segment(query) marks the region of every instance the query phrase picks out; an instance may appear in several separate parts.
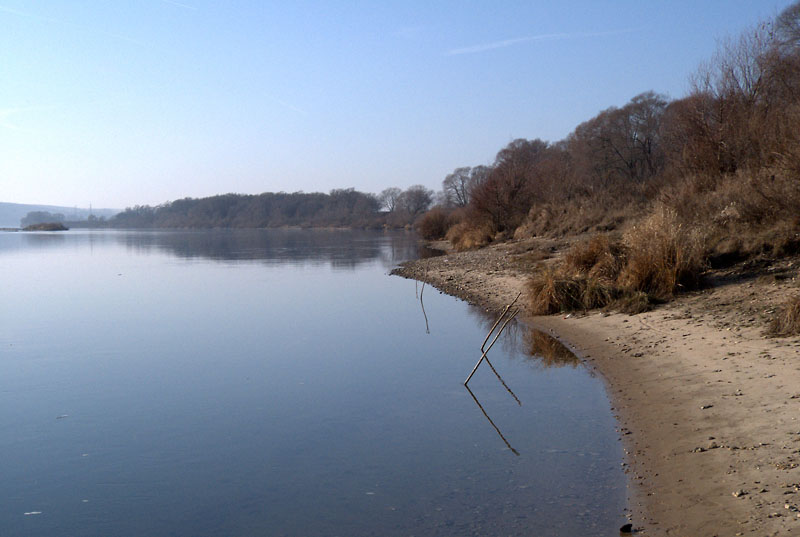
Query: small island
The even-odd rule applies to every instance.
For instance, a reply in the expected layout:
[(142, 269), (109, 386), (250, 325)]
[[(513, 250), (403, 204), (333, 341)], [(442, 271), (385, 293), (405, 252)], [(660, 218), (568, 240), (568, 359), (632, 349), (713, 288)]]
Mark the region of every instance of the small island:
[(22, 229), (22, 231), (67, 231), (69, 228), (62, 223), (58, 222), (50, 222), (46, 223), (42, 223), (32, 224), (27, 226)]

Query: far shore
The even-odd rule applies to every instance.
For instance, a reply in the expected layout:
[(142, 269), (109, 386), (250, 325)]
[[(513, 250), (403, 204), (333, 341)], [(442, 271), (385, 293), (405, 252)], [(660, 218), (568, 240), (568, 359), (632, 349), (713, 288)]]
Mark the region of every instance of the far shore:
[[(547, 316), (525, 316), (526, 323), (557, 336), (606, 381), (626, 455), (631, 522), (641, 535), (719, 536), (748, 535), (800, 535), (800, 338), (768, 338), (763, 333), (773, 308), (798, 290), (797, 273), (798, 259), (788, 259), (741, 274), (717, 274), (703, 290), (682, 295), (674, 301), (638, 315), (603, 312)], [(555, 248), (546, 241), (532, 239), (408, 262), (392, 273), (426, 282), (442, 291), (490, 310), (500, 310), (525, 288), (531, 260)], [(447, 250), (447, 243), (432, 245)]]

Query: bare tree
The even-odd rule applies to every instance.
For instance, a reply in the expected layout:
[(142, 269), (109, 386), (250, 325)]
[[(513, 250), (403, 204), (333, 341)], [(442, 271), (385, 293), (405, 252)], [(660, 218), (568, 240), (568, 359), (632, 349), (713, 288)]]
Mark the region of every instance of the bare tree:
[(486, 182), (492, 170), (491, 166), (478, 165), (471, 168), (470, 175), (470, 180), (468, 193), (471, 198), (473, 190)]
[(490, 221), (496, 231), (513, 231), (522, 221), (529, 211), (543, 179), (540, 166), (548, 154), (549, 143), (538, 139), (530, 140), (518, 139), (513, 141), (497, 154), (494, 165), (483, 183), (472, 190), (472, 206), (478, 214)]
[(381, 206), (390, 212), (394, 212), (398, 207), (398, 201), (402, 193), (402, 189), (395, 187), (390, 187), (383, 190), (378, 196), (378, 200)]
[(461, 207), (465, 207), (470, 203), (474, 189), (485, 182), (491, 171), (491, 167), (480, 165), (473, 167), (463, 167), (457, 168), (442, 181), (443, 193), (446, 198), (446, 204), (450, 206)]
[(398, 207), (403, 209), (413, 216), (420, 214), (429, 208), (433, 200), (434, 192), (422, 185), (415, 185), (410, 187), (400, 195), (397, 201)]
[(452, 173), (448, 174), (441, 184), (448, 203), (450, 205), (458, 207), (464, 207), (469, 204), (470, 194), (470, 181), (471, 167), (461, 167), (455, 169)]
[(574, 156), (580, 173), (587, 174), (602, 184), (621, 180), (643, 181), (659, 173), (663, 165), (663, 155), (660, 143), (660, 122), (668, 103), (667, 99), (662, 95), (650, 91), (636, 96), (622, 108), (611, 107), (578, 126), (568, 139), (570, 153)]
[(785, 53), (796, 52), (800, 47), (800, 2), (794, 2), (782, 11), (776, 20), (775, 29), (780, 49)]

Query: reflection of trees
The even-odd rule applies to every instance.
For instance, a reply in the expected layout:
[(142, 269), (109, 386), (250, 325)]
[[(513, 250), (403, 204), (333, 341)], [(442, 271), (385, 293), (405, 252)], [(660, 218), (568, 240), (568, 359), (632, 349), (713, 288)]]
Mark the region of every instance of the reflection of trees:
[(270, 229), (266, 230), (226, 230), (174, 232), (132, 233), (123, 235), (126, 246), (133, 249), (157, 249), (182, 258), (200, 257), (216, 260), (257, 260), (270, 263), (329, 264), (336, 269), (352, 269), (362, 264), (378, 260), (391, 267), (401, 261), (416, 257), (417, 237), (413, 234), (392, 232), (386, 233), (357, 230), (324, 230)]
[[(527, 360), (533, 360), (546, 367), (561, 367), (566, 366), (577, 367), (580, 361), (569, 349), (556, 339), (544, 332), (531, 328), (522, 322), (514, 320), (506, 328), (498, 341), (505, 354), (515, 358), (520, 357)], [(496, 314), (473, 305), (469, 310), (472, 315), (476, 317), (481, 327), (488, 331), (496, 321)]]
[(431, 254), (427, 251), (421, 252), (416, 234), (400, 231), (326, 230), (275, 229), (214, 230), (131, 230), (78, 231), (65, 234), (26, 234), (21, 238), (0, 246), (0, 251), (11, 249), (14, 243), (24, 242), (24, 247), (46, 248), (80, 245), (96, 246), (121, 244), (131, 253), (142, 254), (163, 253), (183, 259), (200, 258), (221, 261), (258, 261), (270, 264), (294, 264), (329, 265), (336, 269), (353, 269), (362, 264), (378, 262), (388, 268), (393, 267), (403, 261)]
[[(522, 334), (527, 328), (525, 324), (515, 319), (506, 326), (498, 340), (504, 353), (510, 356), (515, 357), (521, 356), (525, 357), (529, 356), (524, 345), (521, 344)], [(488, 332), (494, 324), (497, 318), (497, 312), (488, 311), (478, 306), (470, 306), (469, 313), (476, 318), (482, 329)]]
[(576, 368), (580, 361), (576, 355), (572, 353), (569, 349), (556, 339), (548, 334), (539, 330), (531, 329), (525, 333), (525, 341), (528, 354), (538, 359), (540, 363), (546, 367), (557, 367), (570, 366)]

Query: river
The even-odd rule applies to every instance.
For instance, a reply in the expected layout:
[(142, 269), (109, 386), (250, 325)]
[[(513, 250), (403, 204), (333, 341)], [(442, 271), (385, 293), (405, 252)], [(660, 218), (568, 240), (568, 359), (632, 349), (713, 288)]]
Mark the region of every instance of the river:
[(266, 535), (311, 536), (614, 535), (624, 520), (625, 490), (621, 448), (603, 383), (554, 342), (515, 323), (488, 355), (498, 375), (483, 363), (466, 389), (462, 383), (480, 356), (479, 348), (494, 319), (461, 301), (387, 274), (399, 262), (421, 255), (414, 236), (406, 233), (282, 230), (204, 231), (129, 231), (73, 230), (63, 233), (0, 233), (0, 522), (2, 536)]

